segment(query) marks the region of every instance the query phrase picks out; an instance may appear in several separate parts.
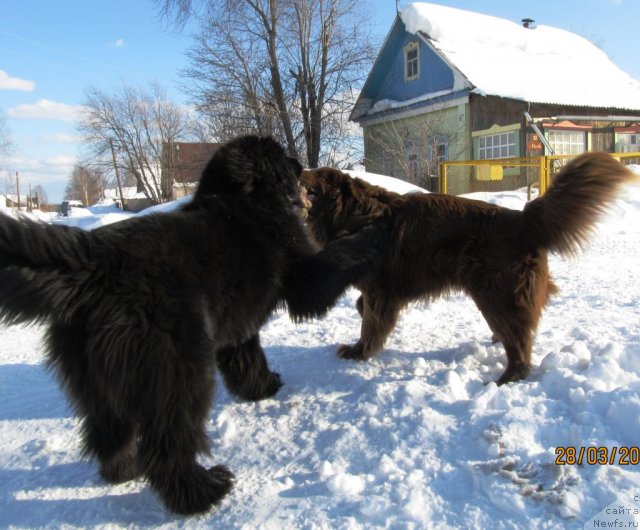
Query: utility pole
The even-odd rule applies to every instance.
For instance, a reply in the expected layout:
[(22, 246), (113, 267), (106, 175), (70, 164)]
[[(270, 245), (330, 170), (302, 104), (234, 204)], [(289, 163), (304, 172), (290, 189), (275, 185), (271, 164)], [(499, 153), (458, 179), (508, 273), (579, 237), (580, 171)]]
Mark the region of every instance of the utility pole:
[(116, 161), (114, 148), (113, 143), (113, 139), (109, 138), (110, 144), (116, 179), (119, 193), (121, 201), (121, 207), (124, 212), (125, 209), (125, 205), (124, 201), (123, 192), (120, 180), (119, 173)]
[(19, 172), (16, 171), (16, 180), (17, 200), (17, 206), (19, 212), (20, 210), (20, 196), (19, 177)]

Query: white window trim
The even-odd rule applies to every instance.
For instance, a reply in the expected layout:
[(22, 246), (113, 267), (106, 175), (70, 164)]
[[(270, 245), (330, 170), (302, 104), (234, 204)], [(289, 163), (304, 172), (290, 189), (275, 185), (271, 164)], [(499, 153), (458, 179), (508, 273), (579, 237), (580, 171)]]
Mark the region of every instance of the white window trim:
[[(559, 155), (563, 154), (570, 155), (577, 155), (586, 152), (588, 148), (586, 131), (582, 130), (560, 129), (545, 129), (545, 135), (554, 150), (555, 154)], [(569, 141), (557, 138), (557, 137), (567, 133), (569, 136)], [(574, 141), (574, 139), (579, 136), (581, 141)]]
[(620, 152), (635, 152), (640, 151), (640, 133), (617, 133), (617, 142), (618, 148)]
[[(496, 159), (513, 158), (517, 156), (516, 149), (516, 131), (502, 131), (475, 137), (478, 144), (478, 160)], [(494, 156), (495, 150), (499, 151), (498, 156)], [(490, 146), (486, 143), (491, 139)], [(492, 156), (487, 156), (488, 152)], [(512, 136), (512, 142), (510, 139)]]
[[(410, 81), (418, 79), (420, 75), (420, 50), (419, 45), (417, 41), (412, 41), (407, 44), (404, 48), (404, 60), (403, 64), (404, 70), (404, 75), (405, 81)], [(408, 56), (411, 51), (416, 51), (416, 56), (415, 60), (416, 66), (415, 70), (416, 70), (415, 74), (410, 76), (408, 74)]]

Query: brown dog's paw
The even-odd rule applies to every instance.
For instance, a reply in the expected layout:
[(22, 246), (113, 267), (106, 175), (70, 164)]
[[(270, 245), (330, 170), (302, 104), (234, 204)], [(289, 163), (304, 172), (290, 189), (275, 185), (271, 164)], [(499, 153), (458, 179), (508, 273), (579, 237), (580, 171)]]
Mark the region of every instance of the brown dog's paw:
[(501, 376), (496, 382), (497, 385), (500, 386), (505, 384), (519, 381), (525, 379), (528, 375), (530, 371), (530, 368), (525, 366), (520, 366), (516, 368), (509, 366)]
[(346, 345), (342, 345), (338, 348), (337, 353), (338, 357), (345, 359), (354, 360), (358, 360), (362, 361), (368, 358), (364, 356), (362, 344), (359, 342), (352, 346)]

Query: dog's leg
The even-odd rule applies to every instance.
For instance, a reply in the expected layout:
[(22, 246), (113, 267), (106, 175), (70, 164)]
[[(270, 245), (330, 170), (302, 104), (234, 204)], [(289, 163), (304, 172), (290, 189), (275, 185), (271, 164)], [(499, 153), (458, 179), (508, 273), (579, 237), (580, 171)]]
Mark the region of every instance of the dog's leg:
[(497, 381), (498, 385), (517, 381), (527, 377), (531, 367), (531, 355), (534, 333), (541, 314), (542, 308), (548, 299), (547, 288), (547, 278), (543, 275), (539, 275), (535, 268), (530, 274), (528, 270), (519, 277), (511, 277), (512, 282), (507, 281), (508, 276), (502, 276), (502, 285), (500, 291), (486, 292), (477, 291), (472, 293), (472, 297), (485, 318), (493, 334), (493, 338), (503, 343), (507, 357), (507, 368)]
[(382, 350), (387, 337), (395, 326), (403, 304), (398, 300), (381, 295), (375, 295), (364, 292), (361, 298), (362, 316), (361, 337), (353, 346), (343, 345), (338, 348), (338, 356), (345, 359), (366, 360)]
[(236, 346), (225, 347), (216, 352), (216, 359), (218, 367), (223, 376), (226, 385), (230, 392), (245, 400), (258, 400), (274, 396), (282, 385), (280, 375), (269, 370), (267, 359), (260, 344), (259, 336), (256, 334), (245, 342)]
[(117, 483), (127, 481), (140, 475), (140, 469), (138, 465), (135, 428), (132, 422), (113, 412), (114, 408), (110, 398), (116, 395), (118, 400), (123, 398), (120, 392), (108, 392), (108, 377), (104, 373), (101, 360), (96, 360), (95, 352), (87, 353), (87, 340), (83, 322), (62, 324), (54, 322), (49, 326), (47, 339), (51, 365), (58, 374), (78, 413), (83, 419), (82, 423), (84, 448), (86, 454), (99, 459), (101, 476), (110, 483)]
[[(498, 386), (508, 383), (518, 381), (526, 378), (530, 372), (531, 358), (531, 340), (527, 341), (517, 340), (513, 342), (503, 342), (506, 352), (508, 363), (507, 367), (505, 371), (496, 382)], [(525, 334), (528, 332), (523, 330)]]
[(209, 442), (205, 427), (214, 393), (215, 375), (215, 361), (210, 350), (210, 339), (205, 331), (201, 335), (196, 328), (198, 316), (194, 315), (182, 336), (170, 338), (159, 333), (147, 336), (144, 356), (151, 364), (142, 370), (149, 374), (139, 383), (145, 387), (140, 393), (143, 398), (139, 406), (139, 459), (145, 475), (153, 489), (157, 492), (171, 511), (181, 514), (192, 514), (205, 512), (218, 503), (230, 490), (233, 484), (233, 475), (225, 466), (217, 466), (207, 469), (197, 463), (196, 458), (199, 453), (209, 453)]
[(99, 459), (100, 465), (100, 474), (107, 482), (116, 484), (137, 478), (142, 472), (138, 462), (137, 451), (136, 429), (131, 422), (124, 420), (118, 420), (115, 416), (106, 414), (105, 410), (86, 417), (83, 423), (84, 439), (86, 451)]
[(499, 386), (506, 383), (518, 381), (527, 377), (530, 371), (532, 342), (532, 334), (531, 319), (519, 314), (516, 310), (510, 313), (489, 313), (478, 304), (493, 333), (492, 340), (500, 341), (504, 346), (507, 358), (507, 367), (505, 371), (496, 382)]

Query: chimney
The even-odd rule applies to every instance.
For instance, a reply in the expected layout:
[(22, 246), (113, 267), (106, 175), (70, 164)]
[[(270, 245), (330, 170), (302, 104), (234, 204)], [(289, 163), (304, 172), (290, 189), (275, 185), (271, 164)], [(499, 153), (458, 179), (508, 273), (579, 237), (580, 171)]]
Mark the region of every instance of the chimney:
[(532, 25), (536, 21), (530, 18), (523, 18), (522, 20), (522, 24), (524, 28), (533, 29), (532, 26)]

